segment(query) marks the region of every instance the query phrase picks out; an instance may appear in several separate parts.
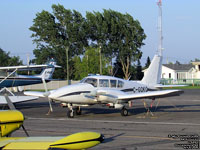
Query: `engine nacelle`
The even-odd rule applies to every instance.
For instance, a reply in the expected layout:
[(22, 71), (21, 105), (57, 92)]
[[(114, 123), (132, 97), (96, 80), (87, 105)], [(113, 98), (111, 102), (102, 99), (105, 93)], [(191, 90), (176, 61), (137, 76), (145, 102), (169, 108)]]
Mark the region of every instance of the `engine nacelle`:
[(61, 103), (61, 105), (60, 103), (61, 107), (67, 107), (67, 103)]
[(114, 108), (119, 109), (123, 108), (125, 106), (121, 104), (114, 104)]
[(124, 107), (125, 106), (121, 104), (117, 104), (109, 103), (106, 105), (110, 107), (108, 108), (111, 108), (120, 109)]

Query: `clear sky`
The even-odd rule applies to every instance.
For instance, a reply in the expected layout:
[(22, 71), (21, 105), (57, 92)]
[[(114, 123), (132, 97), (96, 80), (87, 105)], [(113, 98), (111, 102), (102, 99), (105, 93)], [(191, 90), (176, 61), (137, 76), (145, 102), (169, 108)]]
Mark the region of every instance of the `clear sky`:
[[(139, 20), (147, 36), (146, 40), (144, 41), (145, 45), (141, 49), (143, 53), (142, 61), (146, 63), (146, 59), (149, 55), (151, 59), (156, 51), (158, 43), (157, 21), (158, 13), (158, 7), (156, 4), (157, 0), (87, 0), (1, 0), (0, 5), (0, 47), (5, 51), (9, 51), (12, 56), (19, 56), (26, 64), (26, 59), (28, 52), (30, 55), (30, 59), (35, 58), (32, 52), (36, 45), (32, 44), (31, 32), (29, 28), (33, 23), (33, 19), (36, 17), (36, 13), (46, 10), (52, 13), (51, 4), (62, 4), (67, 9), (75, 9), (85, 15), (86, 11), (102, 11), (102, 9), (110, 9), (118, 11), (122, 13), (128, 13), (134, 17), (132, 18)], [(163, 33), (164, 39), (163, 43), (164, 51), (164, 64), (167, 60), (170, 62), (180, 61), (182, 63), (187, 63), (191, 60), (198, 58), (200, 59), (199, 50), (200, 52), (200, 21), (199, 17), (200, 13), (200, 0), (163, 0)]]

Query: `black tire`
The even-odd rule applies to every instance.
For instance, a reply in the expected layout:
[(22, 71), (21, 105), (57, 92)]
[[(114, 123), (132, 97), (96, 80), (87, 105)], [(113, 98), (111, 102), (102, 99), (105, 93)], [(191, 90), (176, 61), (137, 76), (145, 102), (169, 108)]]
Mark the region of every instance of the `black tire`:
[(70, 110), (68, 110), (67, 113), (68, 118), (74, 118), (74, 111)]
[(128, 110), (125, 108), (124, 107), (121, 111), (121, 115), (124, 116), (128, 116)]

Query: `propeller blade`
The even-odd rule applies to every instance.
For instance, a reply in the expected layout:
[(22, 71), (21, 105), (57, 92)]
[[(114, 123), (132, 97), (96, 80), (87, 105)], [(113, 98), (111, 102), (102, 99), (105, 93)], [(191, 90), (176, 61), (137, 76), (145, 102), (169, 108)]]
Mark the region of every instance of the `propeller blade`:
[(46, 114), (49, 115), (51, 111), (52, 113), (53, 111), (53, 110), (52, 106), (51, 101), (48, 97), (50, 94), (50, 92), (48, 92), (47, 86), (44, 78), (42, 78), (42, 79), (44, 86), (45, 90), (44, 97), (45, 95), (48, 99), (49, 105), (49, 112)]
[(53, 112), (52, 103), (51, 105), (51, 100), (48, 98), (50, 110), (50, 112)]
[(29, 135), (27, 131), (24, 126), (25, 125), (22, 125), (22, 129), (23, 129), (27, 137), (29, 137)]

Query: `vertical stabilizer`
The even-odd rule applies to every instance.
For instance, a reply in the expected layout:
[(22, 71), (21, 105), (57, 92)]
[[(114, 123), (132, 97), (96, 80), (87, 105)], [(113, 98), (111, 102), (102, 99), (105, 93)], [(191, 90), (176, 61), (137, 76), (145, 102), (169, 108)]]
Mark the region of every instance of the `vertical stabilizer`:
[(149, 67), (145, 73), (143, 79), (142, 78), (142, 83), (146, 84), (150, 86), (152, 86), (160, 83), (161, 76), (162, 66), (162, 56), (158, 55), (155, 55)]
[(39, 77), (45, 79), (51, 79), (54, 71), (55, 69), (56, 63), (53, 59), (49, 61), (51, 62), (48, 63), (49, 66), (42, 71), (41, 74), (36, 76), (37, 77)]

